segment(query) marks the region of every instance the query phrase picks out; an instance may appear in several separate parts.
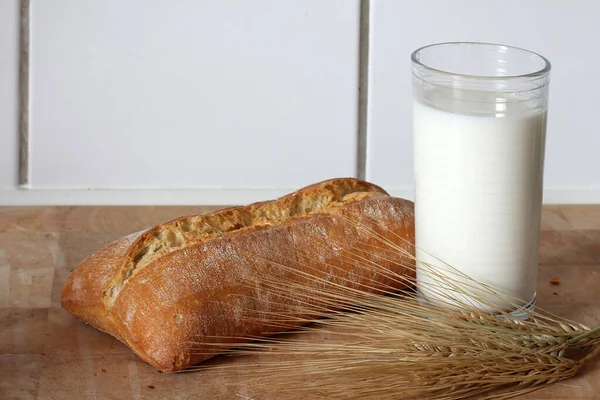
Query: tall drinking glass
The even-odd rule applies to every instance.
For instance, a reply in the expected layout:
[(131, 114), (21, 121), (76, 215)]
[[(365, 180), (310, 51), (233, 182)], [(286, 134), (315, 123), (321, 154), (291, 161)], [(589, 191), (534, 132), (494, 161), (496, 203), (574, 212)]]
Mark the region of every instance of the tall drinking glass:
[(486, 310), (514, 312), (516, 303), (527, 310), (533, 308), (535, 302), (541, 213), (550, 63), (541, 55), (522, 49), (503, 45), (482, 43), (441, 43), (418, 48), (412, 55), (414, 158), (417, 276), (417, 285), (422, 298), (432, 303), (448, 301), (447, 295), (465, 298), (463, 294), (437, 287), (427, 264), (446, 275), (450, 267), (499, 291), (505, 298), (491, 296), (483, 301), (467, 297), (474, 305)]

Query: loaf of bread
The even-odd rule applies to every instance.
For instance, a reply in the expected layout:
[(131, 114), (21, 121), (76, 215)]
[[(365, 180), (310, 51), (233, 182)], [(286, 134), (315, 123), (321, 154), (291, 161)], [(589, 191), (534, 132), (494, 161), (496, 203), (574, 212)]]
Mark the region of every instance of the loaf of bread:
[[(288, 276), (291, 268), (348, 286), (366, 284), (375, 291), (377, 286), (404, 289), (404, 283), (372, 271), (368, 264), (373, 262), (398, 274), (415, 275), (409, 258), (388, 249), (385, 257), (378, 257), (378, 252), (386, 251), (381, 243), (382, 237), (414, 254), (414, 211), (412, 202), (390, 196), (378, 186), (357, 179), (341, 178), (317, 183), (275, 200), (228, 208), (202, 215), (185, 216), (124, 237), (88, 256), (71, 274), (62, 287), (61, 305), (76, 318), (119, 339), (142, 359), (163, 372), (179, 371), (222, 352), (214, 344), (269, 333), (268, 315), (273, 312), (294, 314), (293, 295), (278, 299), (261, 285), (261, 277)], [(345, 250), (351, 250), (362, 263), (353, 262), (340, 255)], [(265, 316), (265, 320), (244, 318), (248, 312)]]

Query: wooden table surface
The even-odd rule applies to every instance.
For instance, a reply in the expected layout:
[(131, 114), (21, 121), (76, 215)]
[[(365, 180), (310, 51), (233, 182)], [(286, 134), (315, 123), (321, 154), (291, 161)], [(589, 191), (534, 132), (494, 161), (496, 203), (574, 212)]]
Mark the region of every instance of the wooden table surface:
[[(236, 392), (244, 396), (244, 387), (225, 385), (236, 380), (235, 372), (226, 374), (209, 370), (188, 374), (162, 374), (140, 360), (117, 340), (77, 321), (60, 307), (60, 288), (71, 270), (88, 254), (119, 237), (181, 215), (204, 212), (215, 208), (207, 207), (0, 207), (0, 399), (238, 399)], [(538, 289), (538, 305), (547, 310), (590, 326), (600, 326), (600, 206), (549, 206), (544, 208)], [(521, 397), (521, 399), (600, 399), (600, 359), (595, 359), (577, 377)], [(554, 275), (560, 277), (560, 285), (549, 284)]]

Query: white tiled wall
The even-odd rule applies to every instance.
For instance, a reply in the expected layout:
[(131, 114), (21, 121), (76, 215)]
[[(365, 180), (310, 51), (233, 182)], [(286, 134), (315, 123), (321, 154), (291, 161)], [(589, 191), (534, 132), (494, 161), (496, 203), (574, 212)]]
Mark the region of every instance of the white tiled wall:
[(0, 0), (0, 190), (17, 186), (18, 168), (18, 59), (19, 37), (19, 0)]
[[(269, 198), (305, 184), (332, 177), (357, 175), (360, 0), (205, 0), (49, 0), (31, 1), (30, 190), (17, 190), (19, 0), (0, 0), (0, 204), (47, 203), (192, 203), (231, 204)], [(553, 62), (545, 184), (547, 202), (600, 202), (600, 135), (596, 124), (598, 83), (596, 68), (600, 61), (596, 43), (600, 35), (600, 3), (583, 0), (559, 1), (530, 0), (526, 1), (430, 0), (418, 1), (370, 0), (366, 178), (400, 195), (412, 197), (412, 158), (410, 54), (418, 46), (441, 41), (490, 41), (523, 47), (542, 53)]]
[(532, 50), (545, 55), (552, 63), (546, 163), (545, 186), (550, 197), (558, 190), (574, 191), (590, 188), (600, 189), (600, 129), (598, 123), (598, 106), (600, 53), (597, 49), (597, 43), (600, 38), (600, 3), (587, 0), (573, 0), (566, 2), (539, 0), (507, 0), (500, 2), (473, 0), (431, 0), (407, 3), (393, 0), (373, 0), (371, 10), (370, 76), (367, 177), (386, 186), (409, 190), (413, 186), (410, 53), (417, 48), (431, 43), (449, 41), (478, 41), (502, 43)]
[(201, 1), (193, 0), (51, 0), (32, 3), (32, 184), (36, 188), (126, 188), (201, 188), (296, 187), (331, 176), (356, 175), (356, 96), (358, 80), (359, 0), (248, 1), (244, 0)]

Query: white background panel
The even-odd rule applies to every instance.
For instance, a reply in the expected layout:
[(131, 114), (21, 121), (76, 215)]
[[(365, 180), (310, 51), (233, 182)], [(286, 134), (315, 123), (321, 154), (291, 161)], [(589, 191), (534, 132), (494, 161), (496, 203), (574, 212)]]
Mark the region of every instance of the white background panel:
[(52, 0), (32, 3), (32, 188), (222, 188), (295, 187), (333, 176), (355, 175), (359, 8), (357, 0), (256, 1), (132, 0)]
[[(535, 0), (508, 0), (500, 2), (469, 0), (428, 0), (416, 2), (404, 2), (392, 0), (373, 0), (371, 11), (368, 153), (367, 178), (381, 184), (401, 188), (413, 188), (413, 166), (410, 53), (417, 48), (431, 43), (451, 41), (478, 41), (499, 43), (526, 48), (546, 56), (552, 63), (546, 161), (545, 185), (548, 190), (571, 188), (579, 189), (593, 188), (600, 189), (600, 130), (598, 123), (598, 106), (600, 53), (597, 49), (597, 42), (600, 37), (600, 2), (577, 0), (567, 2)], [(569, 202), (568, 196), (561, 199)]]

